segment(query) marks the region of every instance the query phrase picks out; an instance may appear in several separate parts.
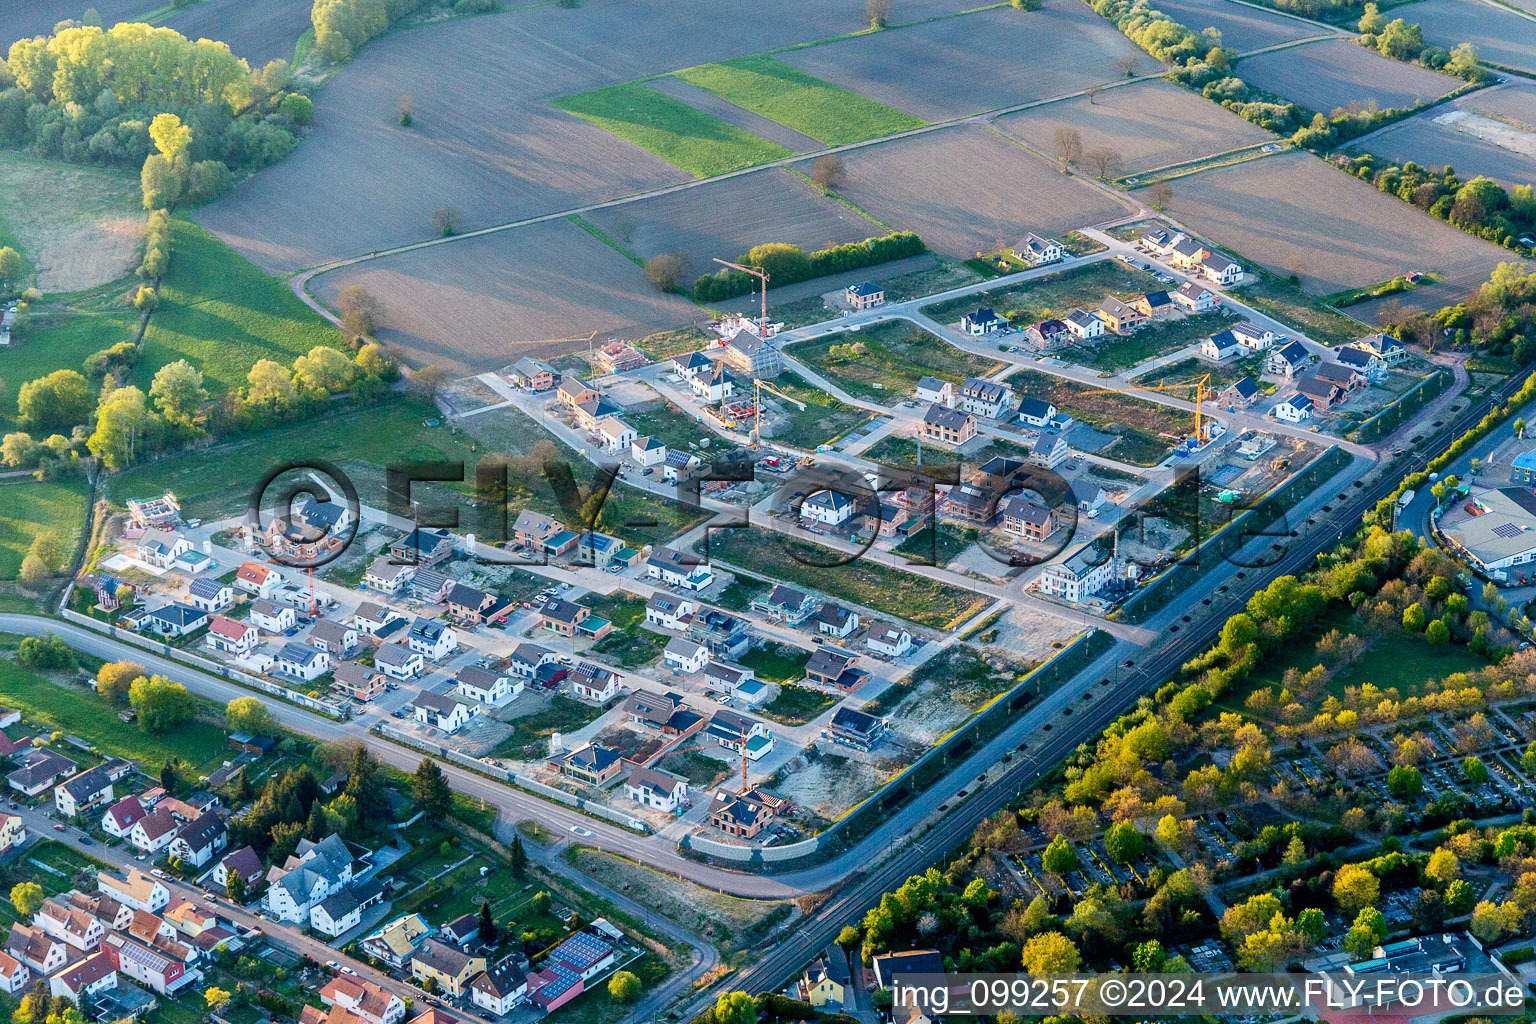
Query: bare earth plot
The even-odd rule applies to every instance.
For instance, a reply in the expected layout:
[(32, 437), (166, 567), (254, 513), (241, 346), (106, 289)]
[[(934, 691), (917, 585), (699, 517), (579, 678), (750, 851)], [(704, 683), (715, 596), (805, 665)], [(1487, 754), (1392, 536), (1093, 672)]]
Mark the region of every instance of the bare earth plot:
[(384, 307), (380, 336), (403, 349), (411, 363), (436, 365), (460, 374), (502, 367), (524, 355), (555, 356), (577, 347), (575, 343), (538, 345), (539, 341), (585, 335), (592, 330), (643, 333), (688, 321), (697, 310), (682, 298), (657, 292), (646, 280), (642, 270), (575, 225), (563, 219), (399, 255), (321, 275), (311, 282), (316, 295), (332, 306), (341, 288), (360, 284), (380, 299)]
[(646, 86), (689, 105), (701, 111), (794, 152), (807, 152), (823, 149), (823, 145), (815, 139), (729, 102), (710, 92), (674, 76), (664, 76), (647, 81)]
[(9, 230), (18, 249), (35, 268), (37, 286), (45, 292), (65, 292), (85, 289), (120, 278), (135, 267), (145, 217), (136, 176), (97, 168), (38, 159), (11, 152), (0, 154), (0, 226)]
[(103, 24), (108, 26), (141, 13), (155, 4), (147, 4), (142, 0), (0, 0), (0, 52), (7, 51), (12, 43), (19, 39), (49, 33), (57, 22), (67, 19), (79, 19), (86, 9), (93, 7), (100, 13)]
[[(461, 210), (466, 228), (519, 219), (686, 180), (687, 174), (602, 129), (556, 109), (550, 100), (639, 77), (862, 29), (862, 0), (810, 4), (779, 0), (744, 5), (732, 0), (702, 0), (684, 5), (661, 0), (591, 0), (574, 9), (547, 4), (388, 34), (373, 41), (318, 95), (315, 130), (297, 151), (196, 214), (199, 221), (266, 269), (283, 272), (432, 236), (431, 212), (446, 204)], [(968, 0), (920, 0), (902, 6), (903, 17), (918, 18), (965, 8)], [(397, 125), (396, 110), (401, 96), (411, 97), (415, 122), (408, 129)]]
[(274, 59), (293, 60), (296, 41), (311, 25), (311, 2), (307, 0), (265, 0), (258, 4), (243, 0), (206, 0), (202, 3), (174, 14), (161, 23), (192, 39), (205, 38), (226, 42), (236, 55), (245, 58), (254, 69)]
[(1079, 0), (1047, 0), (1043, 9), (1031, 13), (1005, 6), (897, 31), (886, 31), (776, 55), (783, 62), (926, 120), (940, 121), (1071, 92), (1119, 77), (1113, 63), (1124, 54), (1138, 57), (1145, 72), (1155, 66), (1149, 57)]
[(1221, 32), (1223, 45), (1242, 51), (1246, 51), (1319, 34), (1325, 30), (1285, 16), (1224, 0), (1156, 0), (1155, 7), (1176, 21), (1197, 32), (1207, 28), (1215, 28)]
[[(1536, 182), (1536, 128), (1507, 118), (1494, 111), (1483, 112), (1475, 101), (1481, 94), (1475, 93), (1447, 105), (1437, 107), (1375, 133), (1350, 152), (1367, 151), (1401, 164), (1409, 159), (1428, 167), (1452, 166), (1466, 179), (1480, 174), (1498, 179), (1506, 186)], [(1536, 102), (1536, 92), (1522, 92), (1528, 98)]]
[(1041, 152), (1054, 155), (1056, 132), (1064, 127), (1078, 132), (1084, 152), (1107, 146), (1120, 154), (1124, 172), (1135, 173), (1272, 140), (1272, 134), (1189, 91), (1159, 78), (1101, 92), (1091, 104), (1084, 97), (1038, 106), (998, 119), (997, 126), (1027, 142)]
[(587, 219), (619, 243), (646, 258), (658, 253), (680, 251), (690, 254), (689, 276), (717, 269), (712, 257), (734, 260), (758, 243), (789, 242), (810, 250), (884, 234), (883, 228), (822, 194), (786, 169), (773, 169), (734, 178), (589, 214)]
[(1245, 58), (1235, 65), (1236, 74), (1250, 84), (1315, 111), (1326, 113), (1353, 103), (1367, 104), (1373, 101), (1381, 108), (1403, 108), (1441, 96), (1459, 87), (1461, 81), (1429, 70), (1387, 58), (1347, 40), (1329, 40)]
[[(1290, 152), (1199, 173), (1175, 183), (1170, 211), (1193, 230), (1280, 273), (1297, 272), (1305, 289), (1317, 295), (1384, 281), (1408, 270), (1438, 271), (1444, 280), (1392, 298), (1408, 307), (1433, 309), (1452, 303), (1476, 288), (1509, 253), (1460, 231), (1329, 166), (1306, 152)], [(1370, 303), (1351, 308), (1360, 319), (1371, 320)]]
[(1472, 42), (1480, 59), (1525, 71), (1536, 72), (1536, 23), (1519, 15), (1476, 0), (1423, 0), (1402, 11), (1405, 19), (1420, 24), (1425, 40), (1449, 48), (1461, 42)]
[(976, 125), (963, 125), (845, 153), (845, 180), (838, 190), (849, 199), (893, 227), (918, 232), (933, 251), (965, 257), (1013, 243), (1028, 230), (1050, 235), (1111, 218), (1127, 209), (1103, 193), (1056, 171), (1050, 164), (997, 133)]

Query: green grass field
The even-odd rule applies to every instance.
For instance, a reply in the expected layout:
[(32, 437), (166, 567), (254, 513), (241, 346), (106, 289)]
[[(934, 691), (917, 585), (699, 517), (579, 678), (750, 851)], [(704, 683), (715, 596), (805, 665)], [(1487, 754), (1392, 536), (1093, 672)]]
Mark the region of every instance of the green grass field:
[(793, 68), (771, 56), (755, 55), (678, 71), (675, 76), (713, 93), (730, 102), (830, 145), (843, 145), (921, 127), (928, 122)]
[(1154, 466), (1167, 456), (1177, 439), (1193, 433), (1193, 413), (1138, 398), (1128, 394), (1108, 392), (1033, 370), (1023, 370), (1011, 376), (1008, 381), (1017, 393), (1043, 399), (1098, 430), (1119, 435), (1119, 439), (1101, 454), (1140, 466)]
[(802, 677), (805, 664), (810, 660), (811, 653), (800, 648), (769, 641), (762, 646), (755, 646), (737, 661), (743, 666), (752, 669), (756, 677), (768, 682), (784, 682)]
[[(994, 457), (1026, 458), (1029, 453), (1028, 445), (995, 437), (973, 453), (963, 456), (952, 450), (937, 444), (927, 443), (922, 448), (923, 465), (928, 468), (959, 464), (962, 476)], [(918, 446), (915, 438), (897, 435), (888, 435), (866, 450), (862, 455), (867, 460), (888, 466), (908, 469), (917, 467)]]
[[(434, 406), (416, 399), (402, 399), (275, 429), (203, 452), (185, 452), (157, 462), (135, 467), (112, 477), (112, 496), (120, 503), (129, 497), (174, 491), (187, 514), (210, 519), (244, 512), (252, 489), (272, 468), (293, 459), (323, 459), (337, 464), (353, 480), (363, 504), (385, 507), (385, 467), (392, 462), (464, 461), (468, 483), (414, 486), (412, 497), (425, 503), (458, 506), (464, 523), (473, 525), (476, 512), (463, 505), (474, 493), (474, 466), (489, 454), (508, 453), (508, 522), (525, 506), (564, 519), (571, 518), (559, 502), (541, 466), (516, 458), (541, 445), (570, 466), (576, 485), (586, 488), (593, 478), (594, 466), (559, 447), (530, 419), (510, 409), (472, 419), (473, 434), (450, 426), (426, 427), (425, 420), (440, 415)], [(622, 485), (614, 485), (603, 507), (601, 527), (624, 537), (634, 547), (665, 540), (709, 515)], [(626, 525), (653, 522), (658, 526)]]
[(789, 150), (638, 83), (626, 83), (556, 99), (555, 105), (630, 142), (697, 177), (708, 177), (793, 155)]
[(788, 684), (784, 684), (773, 701), (763, 708), (763, 714), (767, 717), (785, 724), (798, 725), (807, 723), (834, 705), (836, 701), (834, 697), (819, 690)]
[(243, 386), (250, 367), (263, 357), (287, 365), (316, 346), (344, 348), (343, 337), (335, 327), (303, 303), (284, 282), (264, 273), (205, 230), (189, 222), (177, 220), (173, 227), (174, 250), (169, 270), (162, 284), (159, 307), (152, 317), (133, 382), (146, 389), (159, 366), (184, 358), (203, 372), (210, 391), (218, 392)]
[(5, 353), (3, 373), (7, 386), (0, 398), (0, 425), (7, 430), (14, 429), (17, 413), (16, 394), (21, 385), (60, 369), (72, 369), (82, 372), (85, 359), (92, 354), (121, 342), (133, 340), (139, 314), (130, 308), (118, 307), (92, 310), (44, 311), (28, 318), (18, 344)]
[(833, 380), (851, 395), (874, 402), (893, 403), (911, 398), (920, 377), (932, 375), (958, 383), (971, 376), (986, 376), (1004, 367), (1001, 362), (961, 350), (908, 321), (889, 321), (854, 332), (842, 332), (790, 346), (789, 354)]
[(87, 509), (87, 485), (79, 478), (62, 481), (39, 481), (23, 478), (0, 486), (0, 579), (11, 580), (17, 577), (23, 559), (37, 535), (50, 531), (58, 537), (67, 560), (72, 558), (83, 538)]
[(157, 767), (168, 757), (183, 759), (205, 772), (223, 763), (226, 745), (225, 734), (219, 727), (200, 721), (188, 722), (171, 733), (159, 735), (145, 733), (133, 726), (125, 726), (117, 717), (118, 708), (87, 690), (57, 684), (6, 659), (0, 662), (0, 703), (23, 712), (24, 719), (49, 731), (62, 731), (80, 736), (95, 744), (105, 755), (124, 757)]
[(961, 315), (980, 306), (989, 306), (1018, 326), (1032, 324), (1043, 318), (1062, 316), (1077, 307), (1092, 309), (1108, 294), (1124, 299), (1164, 287), (1150, 274), (1130, 268), (1116, 260), (1108, 259), (1068, 269), (1029, 281), (924, 306), (922, 312), (945, 324), (959, 319)]
[[(537, 712), (517, 719), (513, 723), (515, 732), (490, 752), (494, 757), (520, 757), (526, 754), (525, 748), (540, 748), (553, 732), (570, 732), (591, 722), (601, 714), (601, 709), (567, 697), (555, 695), (547, 707)], [(542, 753), (543, 749), (534, 749), (535, 756)]]

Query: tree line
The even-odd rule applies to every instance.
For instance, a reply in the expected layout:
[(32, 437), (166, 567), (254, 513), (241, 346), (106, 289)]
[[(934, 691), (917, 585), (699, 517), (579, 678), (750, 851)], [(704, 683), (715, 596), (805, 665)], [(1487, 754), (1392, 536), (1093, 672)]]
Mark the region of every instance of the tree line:
[(1524, 255), (1536, 254), (1536, 247), (1519, 240), (1536, 236), (1536, 190), (1530, 185), (1516, 185), (1508, 189), (1496, 180), (1482, 175), (1463, 181), (1449, 164), (1439, 169), (1427, 168), (1411, 161), (1398, 165), (1368, 153), (1352, 158), (1339, 154), (1331, 161), (1339, 168), (1373, 184), (1380, 191), (1392, 195), (1466, 232)]
[(277, 60), (254, 72), (223, 43), (207, 40), (192, 41), (173, 30), (140, 23), (121, 23), (110, 28), (63, 21), (51, 35), (16, 41), (0, 66), (0, 145), (30, 148), (45, 157), (113, 166), (138, 166), (156, 149), (151, 126), (159, 114), (173, 113), (193, 131), (187, 155), (192, 164), (221, 164), (223, 175), (209, 165), (199, 176), (199, 192), (205, 199), (228, 186), (228, 169), (255, 170), (282, 159), (295, 146), (298, 129), (313, 119), (310, 99), (291, 90), (292, 76), (287, 61)]
[[(873, 266), (921, 254), (928, 250), (919, 235), (909, 231), (900, 231), (854, 243), (848, 243), (806, 253), (797, 245), (786, 243), (768, 243), (757, 245), (735, 262), (766, 270), (772, 288), (832, 274)], [(757, 277), (728, 267), (717, 272), (703, 275), (696, 279), (691, 290), (694, 300), (702, 303), (715, 302), (751, 293), (757, 286)]]

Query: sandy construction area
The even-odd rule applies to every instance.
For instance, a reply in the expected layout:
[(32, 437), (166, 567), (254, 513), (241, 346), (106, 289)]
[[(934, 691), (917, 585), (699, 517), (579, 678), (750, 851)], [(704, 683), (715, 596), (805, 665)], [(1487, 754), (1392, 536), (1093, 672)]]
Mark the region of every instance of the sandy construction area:
[[(1530, 72), (1536, 72), (1536, 23), (1517, 14), (1477, 0), (1421, 0), (1403, 12), (1404, 17), (1421, 25), (1425, 41), (1450, 48), (1463, 41), (1472, 42), (1480, 59)], [(1523, 6), (1529, 13), (1536, 14), (1536, 3), (1526, 0)]]
[[(1465, 179), (1481, 174), (1498, 179), (1507, 186), (1536, 182), (1536, 128), (1504, 117), (1493, 111), (1481, 112), (1473, 101), (1479, 94), (1472, 94), (1447, 107), (1438, 107), (1378, 132), (1349, 152), (1367, 151), (1399, 163), (1411, 160), (1428, 167), (1453, 166)], [(1536, 93), (1526, 92), (1525, 96), (1536, 101)]]
[(192, 39), (207, 38), (225, 42), (235, 54), (246, 59), (254, 70), (275, 59), (293, 60), (296, 41), (311, 25), (312, 0), (264, 0), (260, 3), (252, 3), (248, 0), (204, 0), (204, 2), (177, 12), (161, 23)]
[(1245, 58), (1235, 64), (1236, 75), (1253, 85), (1315, 111), (1326, 113), (1352, 103), (1367, 104), (1374, 101), (1379, 108), (1406, 107), (1444, 95), (1462, 84), (1456, 79), (1416, 66), (1395, 61), (1346, 40), (1329, 40)]
[[(431, 237), (431, 212), (446, 204), (461, 210), (465, 227), (483, 226), (571, 208), (684, 180), (687, 173), (551, 105), (552, 99), (645, 76), (860, 29), (863, 0), (809, 4), (788, 0), (743, 5), (733, 0), (699, 0), (683, 6), (666, 0), (587, 0), (575, 9), (545, 4), (391, 33), (374, 40), (317, 95), (315, 131), (297, 151), (196, 214), (198, 220), (265, 268), (281, 272)], [(905, 0), (900, 17), (914, 19), (964, 9), (968, 0)], [(414, 106), (414, 124), (406, 129), (395, 122), (402, 95)]]
[(1155, 7), (1192, 30), (1199, 31), (1213, 27), (1221, 32), (1223, 45), (1245, 51), (1318, 34), (1326, 30), (1280, 14), (1224, 0), (1156, 0)]
[[(1408, 270), (1438, 271), (1445, 280), (1392, 298), (1406, 307), (1435, 308), (1454, 302), (1480, 285), (1500, 261), (1512, 258), (1508, 251), (1468, 235), (1329, 166), (1310, 154), (1294, 151), (1205, 172), (1174, 182), (1170, 213), (1193, 230), (1280, 273), (1299, 272), (1304, 288), (1318, 295), (1384, 281)], [(1368, 320), (1368, 305), (1350, 311)]]
[(825, 196), (785, 168), (750, 174), (594, 213), (586, 218), (614, 239), (647, 259), (656, 253), (682, 251), (691, 255), (690, 276), (718, 269), (712, 257), (734, 260), (755, 245), (767, 242), (789, 242), (810, 250), (884, 234), (884, 228)]
[(976, 125), (962, 125), (846, 153), (846, 182), (840, 189), (850, 200), (894, 227), (918, 232), (933, 251), (964, 257), (1013, 243), (1027, 231), (1052, 234), (1103, 221), (1129, 209), (1102, 192), (1060, 172), (1048, 162), (997, 133)]
[(776, 55), (783, 62), (929, 121), (939, 121), (1071, 92), (1121, 76), (1113, 64), (1122, 55), (1138, 56), (1143, 71), (1154, 70), (1153, 60), (1079, 0), (1046, 0), (1043, 10), (1030, 13), (1003, 7), (896, 31), (887, 31)]
[(1162, 80), (1151, 80), (1099, 92), (1092, 103), (1082, 97), (1035, 107), (998, 119), (997, 126), (1045, 153), (1054, 155), (1057, 129), (1066, 128), (1078, 131), (1084, 153), (1106, 146), (1120, 154), (1125, 172), (1143, 171), (1271, 140), (1268, 132), (1185, 89)]
[(315, 294), (331, 306), (342, 289), (357, 283), (379, 298), (384, 308), (380, 337), (401, 349), (413, 365), (433, 364), (459, 375), (502, 367), (527, 354), (551, 357), (583, 347), (574, 342), (538, 344), (553, 339), (581, 337), (594, 330), (630, 338), (689, 321), (698, 309), (682, 298), (657, 292), (635, 265), (569, 221), (558, 220), (386, 258), (321, 275), (310, 283)]
[(145, 218), (135, 175), (5, 153), (0, 155), (0, 219), (12, 230), (19, 248), (37, 271), (37, 286), (45, 292), (69, 292), (93, 287), (122, 277), (135, 267)]

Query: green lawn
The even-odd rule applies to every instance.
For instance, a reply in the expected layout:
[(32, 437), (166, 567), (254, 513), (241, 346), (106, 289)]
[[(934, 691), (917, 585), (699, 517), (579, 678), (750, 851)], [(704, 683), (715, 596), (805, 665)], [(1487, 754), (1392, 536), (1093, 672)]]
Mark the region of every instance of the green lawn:
[(1119, 372), (1153, 358), (1168, 354), (1198, 342), (1225, 328), (1230, 321), (1218, 311), (1149, 323), (1129, 336), (1108, 334), (1095, 346), (1074, 347), (1062, 353), (1062, 358), (1086, 364), (1106, 371)]
[(555, 99), (556, 106), (603, 128), (701, 179), (793, 155), (791, 151), (639, 83), (631, 82)]
[(105, 755), (131, 758), (155, 769), (169, 757), (183, 759), (205, 772), (217, 767), (225, 759), (226, 736), (221, 728), (198, 720), (182, 725), (175, 732), (161, 735), (144, 733), (134, 725), (126, 725), (117, 718), (117, 707), (97, 697), (89, 690), (61, 685), (8, 661), (0, 661), (0, 703), (22, 712), (26, 720), (47, 730), (76, 734), (95, 744)]
[(787, 353), (838, 383), (849, 394), (871, 401), (890, 403), (910, 399), (921, 376), (935, 376), (958, 383), (969, 377), (990, 375), (1005, 366), (1002, 362), (963, 351), (909, 321), (897, 320), (874, 325), (855, 332), (842, 332), (791, 346)]
[(734, 611), (747, 611), (757, 596), (766, 592), (767, 584), (751, 576), (737, 575), (735, 579), (714, 599), (713, 603), (723, 608)]
[(816, 689), (785, 684), (773, 701), (763, 708), (764, 716), (788, 725), (802, 725), (812, 720), (836, 703), (836, 699), (830, 695)]
[(669, 638), (645, 629), (633, 627), (618, 628), (592, 646), (591, 652), (617, 662), (624, 669), (634, 669), (652, 662), (660, 657)]
[[(464, 461), (469, 481), (462, 484), (413, 485), (412, 497), (425, 503), (458, 506), (464, 529), (473, 529), (478, 513), (463, 504), (474, 494), (474, 466), (490, 453), (511, 453), (508, 468), (508, 525), (524, 507), (573, 522), (575, 517), (562, 506), (544, 469), (541, 451), (569, 466), (575, 483), (584, 490), (592, 483), (595, 467), (557, 444), (532, 420), (514, 410), (502, 410), (466, 421), (473, 431), (443, 425), (427, 427), (425, 421), (440, 415), (434, 406), (412, 397), (275, 429), (203, 452), (188, 452), (130, 469), (111, 478), (112, 496), (120, 503), (128, 497), (174, 491), (187, 514), (207, 518), (241, 513), (247, 508), (253, 486), (278, 465), (294, 459), (322, 459), (333, 462), (351, 477), (364, 504), (385, 507), (385, 467), (393, 462)], [(610, 491), (602, 511), (601, 528), (619, 534), (635, 548), (670, 538), (710, 514), (659, 499), (619, 483)]]
[(737, 105), (830, 145), (842, 145), (922, 127), (927, 122), (801, 71), (767, 55), (756, 55), (679, 71), (675, 76), (709, 91)]
[(1093, 309), (1105, 296), (1112, 295), (1124, 299), (1165, 287), (1152, 275), (1126, 266), (1117, 260), (1106, 259), (1014, 285), (932, 304), (922, 308), (922, 312), (944, 323), (950, 323), (980, 306), (988, 306), (1018, 325), (1028, 325), (1049, 317), (1059, 317), (1078, 307)]
[(1136, 384), (1155, 385), (1162, 381), (1171, 382), (1190, 380), (1206, 374), (1211, 376), (1209, 387), (1218, 391), (1246, 376), (1251, 377), (1258, 383), (1264, 360), (1263, 354), (1256, 354), (1247, 358), (1231, 362), (1215, 364), (1193, 357), (1171, 363), (1133, 378)]
[(45, 310), (27, 318), (17, 344), (5, 353), (3, 373), (7, 387), (0, 399), (0, 425), (7, 430), (14, 429), (17, 414), (16, 393), (22, 385), (59, 369), (72, 369), (82, 372), (84, 362), (91, 354), (119, 343), (132, 340), (140, 314), (131, 309), (117, 308), (87, 310), (71, 308), (63, 311)]
[(892, 549), (893, 553), (902, 555), (915, 564), (944, 566), (957, 557), (975, 542), (975, 531), (962, 530), (947, 524), (940, 524), (935, 535), (933, 528), (925, 528), (911, 535)]
[(711, 556), (725, 563), (748, 565), (768, 576), (799, 587), (814, 588), (839, 599), (930, 628), (949, 629), (968, 619), (988, 603), (984, 595), (862, 559), (827, 568), (846, 554), (793, 538), (767, 535), (760, 527), (722, 531), (711, 541)]
[(661, 407), (650, 411), (638, 412), (626, 411), (623, 418), (642, 436), (656, 437), (668, 447), (689, 451), (700, 440), (709, 440), (709, 451), (726, 450), (732, 447), (729, 442), (713, 434), (711, 430), (663, 399)]
[(769, 642), (760, 647), (754, 645), (737, 663), (753, 670), (756, 677), (767, 682), (782, 682), (802, 678), (804, 667), (810, 658), (810, 653), (800, 648), (774, 642)]
[(684, 777), (695, 787), (703, 787), (711, 785), (723, 774), (729, 773), (730, 768), (727, 762), (706, 755), (697, 751), (670, 753), (658, 762), (656, 767)]
[[(813, 450), (822, 444), (828, 444), (870, 419), (874, 414), (846, 403), (809, 384), (797, 374), (786, 369), (773, 382), (775, 388), (806, 406), (803, 410), (772, 396), (764, 396), (764, 404), (776, 401), (784, 415), (764, 417), (773, 425), (772, 440), (792, 447)], [(770, 435), (764, 430), (764, 438)]]
[(250, 367), (263, 357), (287, 365), (316, 346), (344, 348), (343, 338), (336, 328), (300, 300), (285, 282), (266, 274), (209, 233), (189, 221), (177, 220), (173, 226), (173, 256), (160, 292), (160, 305), (152, 317), (144, 340), (143, 355), (132, 381), (147, 390), (155, 371), (164, 364), (185, 358), (200, 369), (211, 392), (242, 387)]
[(564, 696), (555, 695), (545, 709), (517, 719), (513, 722), (514, 732), (491, 752), (494, 757), (519, 757), (527, 755), (524, 748), (539, 747), (534, 752), (535, 756), (543, 753), (543, 746), (552, 733), (573, 731), (593, 721), (602, 713), (601, 709)]
[(52, 533), (61, 540), (60, 548), (66, 553), (66, 565), (82, 541), (87, 515), (87, 486), (84, 480), (75, 478), (59, 481), (36, 481), (26, 477), (0, 485), (0, 579), (11, 580), (18, 575), (22, 561), (36, 536), (42, 533)]

